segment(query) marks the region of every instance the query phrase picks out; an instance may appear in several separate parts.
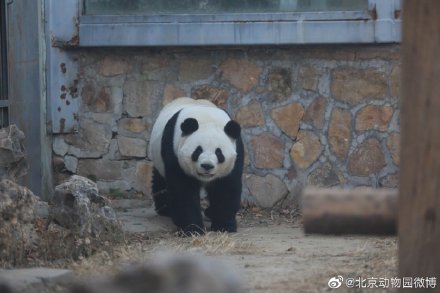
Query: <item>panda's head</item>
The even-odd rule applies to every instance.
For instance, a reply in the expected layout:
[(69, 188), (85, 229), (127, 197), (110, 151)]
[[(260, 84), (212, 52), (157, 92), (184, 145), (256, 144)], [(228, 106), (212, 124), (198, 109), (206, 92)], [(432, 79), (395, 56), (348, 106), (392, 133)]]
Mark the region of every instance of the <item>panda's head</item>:
[(203, 182), (209, 182), (228, 175), (233, 170), (237, 156), (236, 147), (236, 141), (240, 136), (241, 129), (239, 124), (233, 120), (229, 120), (223, 127), (217, 127), (218, 125), (207, 124), (199, 125), (198, 121), (194, 118), (187, 118), (180, 124), (181, 132), (181, 136), (177, 154), (179, 163), (185, 173)]

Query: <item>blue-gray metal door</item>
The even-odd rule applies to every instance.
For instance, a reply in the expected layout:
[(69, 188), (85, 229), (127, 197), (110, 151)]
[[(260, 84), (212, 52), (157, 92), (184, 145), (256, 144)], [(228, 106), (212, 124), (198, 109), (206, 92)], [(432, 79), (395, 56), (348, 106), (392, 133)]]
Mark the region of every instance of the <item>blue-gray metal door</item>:
[(39, 17), (40, 9), (40, 1), (36, 0), (1, 0), (2, 5), (6, 5), (6, 16), (7, 54), (8, 77), (9, 121), (10, 124), (15, 124), (26, 134), (25, 145), (28, 163), (30, 167), (28, 174), (20, 183), (28, 187), (35, 193), (41, 196), (42, 183), (41, 138), (41, 109), (42, 93), (40, 87), (40, 49), (39, 45), (40, 31)]

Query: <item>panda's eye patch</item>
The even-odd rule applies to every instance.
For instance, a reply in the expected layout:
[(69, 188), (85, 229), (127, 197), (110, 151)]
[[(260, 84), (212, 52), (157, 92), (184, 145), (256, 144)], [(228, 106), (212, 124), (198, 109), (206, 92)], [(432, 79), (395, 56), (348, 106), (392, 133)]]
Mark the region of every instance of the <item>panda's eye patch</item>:
[(216, 155), (219, 163), (223, 163), (225, 160), (225, 158), (220, 148), (217, 148), (215, 152)]
[(203, 151), (202, 147), (200, 146), (198, 146), (192, 154), (192, 156), (191, 157), (194, 162), (197, 162), (200, 155)]

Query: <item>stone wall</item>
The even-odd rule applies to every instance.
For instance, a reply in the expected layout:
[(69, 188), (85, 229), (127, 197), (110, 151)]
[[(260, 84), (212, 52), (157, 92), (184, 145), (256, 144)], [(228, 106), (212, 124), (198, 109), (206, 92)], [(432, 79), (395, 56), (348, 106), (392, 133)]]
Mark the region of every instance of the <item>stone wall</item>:
[(398, 45), (370, 46), (359, 46), (252, 47), (236, 48), (169, 48), (141, 49), (135, 48), (83, 49), (78, 52), (81, 106), (78, 133), (53, 136), (53, 162), (57, 183), (70, 174), (79, 174), (97, 181), (100, 189), (114, 196), (150, 196), (151, 165), (146, 152), (152, 124), (162, 106), (176, 97), (185, 96), (208, 99), (225, 109), (242, 124), (246, 153), (243, 200), (265, 208), (279, 204), (291, 204), (301, 187), (307, 184), (322, 186), (347, 185), (351, 186), (396, 187), (399, 161), (399, 101), (400, 49)]

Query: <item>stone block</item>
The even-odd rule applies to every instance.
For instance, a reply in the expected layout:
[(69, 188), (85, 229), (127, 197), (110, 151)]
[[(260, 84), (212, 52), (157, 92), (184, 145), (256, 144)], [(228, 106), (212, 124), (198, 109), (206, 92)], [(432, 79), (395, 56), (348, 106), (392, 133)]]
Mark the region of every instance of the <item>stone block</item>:
[(77, 134), (65, 135), (64, 138), (65, 142), (70, 145), (69, 148), (68, 153), (77, 157), (80, 158), (100, 156), (107, 153), (110, 141), (112, 134), (111, 129), (111, 125), (98, 123), (92, 119), (88, 118), (81, 118), (79, 124), (79, 130)]
[(185, 92), (181, 89), (172, 84), (166, 84), (164, 89), (163, 100), (163, 105), (165, 105), (178, 98), (187, 96)]
[(171, 63), (169, 59), (170, 58), (163, 58), (163, 56), (153, 57), (148, 56), (142, 61), (142, 65), (141, 70), (143, 74), (146, 74), (152, 72), (170, 67)]
[(312, 91), (316, 91), (318, 86), (320, 75), (319, 71), (315, 68), (311, 66), (303, 66), (302, 68), (301, 66), (299, 73), (298, 84), (299, 88), (306, 90)]
[(235, 59), (229, 58), (223, 62), (220, 66), (221, 74), (221, 78), (231, 83), (235, 87), (244, 93), (246, 93), (253, 89), (258, 83), (262, 69), (259, 65), (252, 63), (245, 59)]
[(278, 202), (286, 196), (288, 192), (286, 185), (277, 177), (271, 174), (269, 174), (263, 177), (255, 175), (247, 175), (245, 181), (251, 193), (257, 201), (259, 207), (266, 208), (271, 208)]
[(136, 118), (123, 118), (118, 121), (118, 132), (123, 134), (123, 132), (134, 133), (132, 134), (140, 133), (144, 132), (147, 128), (146, 121), (142, 119)]
[(157, 87), (157, 83), (153, 81), (143, 81), (129, 80), (125, 82), (123, 90), (124, 94), (123, 107), (125, 112), (127, 112), (130, 117), (142, 117), (150, 115), (150, 107), (152, 100), (160, 96)]
[(395, 132), (388, 134), (387, 143), (388, 149), (390, 152), (393, 162), (398, 166), (400, 163), (400, 133)]
[(265, 169), (269, 169), (282, 168), (283, 164), (284, 154), (284, 144), (282, 140), (267, 131), (261, 134), (252, 138), (251, 141), (251, 151), (253, 155), (255, 167)]
[(281, 101), (286, 99), (290, 96), (292, 92), (291, 79), (292, 79), (291, 75), (292, 75), (290, 70), (283, 68), (276, 68), (269, 73), (268, 78), (268, 91), (270, 95), (270, 99), (274, 101)]
[(271, 116), (274, 121), (282, 131), (292, 138), (295, 139), (297, 135), (299, 128), (300, 122), (304, 114), (304, 109), (301, 104), (297, 103), (292, 103), (273, 110), (272, 109)]
[(393, 68), (391, 72), (390, 79), (390, 88), (391, 96), (396, 97), (400, 97), (400, 92), (401, 86), (400, 88), (401, 80), (401, 66), (400, 64), (396, 64)]
[(334, 108), (331, 115), (329, 130), (328, 133), (328, 139), (330, 146), (331, 151), (341, 160), (346, 158), (351, 142), (351, 126), (352, 120), (350, 112), (346, 110), (338, 108)]
[(393, 108), (390, 106), (367, 105), (358, 111), (356, 118), (356, 131), (360, 132), (365, 131), (370, 129), (374, 129), (382, 131), (386, 130), (394, 112)]
[(305, 169), (312, 165), (316, 161), (320, 155), (323, 149), (319, 137), (311, 131), (307, 131), (301, 130), (298, 134), (296, 142), (293, 145), (290, 152), (290, 155), (296, 166), (300, 168)]
[(379, 181), (379, 183), (380, 187), (389, 188), (398, 188), (399, 184), (399, 173), (394, 173), (381, 178)]
[(235, 115), (235, 120), (240, 123), (241, 127), (254, 127), (264, 125), (264, 120), (265, 122), (260, 102), (254, 101), (238, 110)]
[(133, 188), (133, 187), (130, 183), (125, 180), (103, 181), (98, 180), (96, 183), (101, 193), (106, 195), (112, 198), (123, 198), (129, 193), (127, 192)]
[(127, 73), (130, 67), (128, 62), (120, 58), (114, 57), (105, 57), (100, 61), (98, 62), (97, 69), (98, 73), (106, 77), (108, 77), (125, 74)]
[(67, 152), (69, 147), (64, 140), (63, 137), (58, 136), (54, 136), (53, 139), (52, 145), (52, 149), (55, 154), (60, 156), (64, 156)]
[(67, 154), (64, 158), (64, 160), (65, 168), (69, 171), (73, 173), (76, 173), (78, 165), (78, 160), (76, 157), (68, 155)]
[(319, 129), (322, 129), (324, 125), (325, 121), (325, 114), (326, 102), (325, 98), (321, 97), (318, 97), (313, 101), (307, 109), (304, 115), (303, 120), (303, 121), (311, 124), (315, 127)]
[(54, 155), (53, 157), (52, 155), (52, 164), (53, 172), (56, 173), (63, 172), (65, 168), (64, 159), (64, 157)]
[(85, 111), (92, 112), (100, 113), (105, 112), (113, 112), (113, 108), (112, 89), (109, 87), (102, 87), (98, 89), (94, 82), (88, 82), (83, 86), (81, 93), (82, 102), (82, 106)]
[(338, 68), (333, 70), (331, 77), (332, 82), (331, 85), (331, 93), (334, 99), (354, 105), (368, 98), (383, 99), (387, 95), (388, 85), (386, 77), (384, 73), (374, 69), (343, 68)]
[(321, 187), (331, 187), (340, 184), (340, 180), (338, 175), (337, 173), (333, 168), (330, 163), (326, 162), (326, 163), (314, 170), (308, 177), (309, 186), (310, 185)]
[(191, 97), (195, 99), (205, 99), (210, 101), (220, 108), (225, 108), (229, 96), (228, 92), (224, 89), (207, 85), (203, 85), (193, 89), (191, 93)]
[(152, 173), (152, 164), (147, 161), (139, 161), (136, 165), (135, 177), (134, 188), (139, 191), (143, 193), (145, 195), (151, 195)]
[(146, 153), (147, 145), (146, 141), (142, 139), (125, 137), (122, 136), (118, 136), (117, 139), (119, 150), (120, 155), (126, 157), (135, 157), (142, 158), (146, 157)]
[(197, 58), (193, 59), (186, 59), (181, 61), (180, 63), (179, 80), (184, 82), (188, 82), (207, 79), (213, 71), (213, 65), (209, 59), (204, 59)]
[(121, 173), (123, 162), (119, 161), (111, 161), (99, 159), (80, 159), (78, 165), (78, 174), (88, 178), (95, 180), (117, 180), (123, 178)]
[(350, 175), (357, 176), (368, 176), (372, 174), (377, 173), (385, 166), (385, 159), (381, 144), (376, 138), (369, 138), (356, 148), (352, 155), (350, 156), (348, 164), (348, 170)]
[(164, 56), (157, 54), (146, 54), (141, 56), (140, 55), (141, 71), (142, 75), (146, 80), (155, 81), (168, 81), (177, 79), (177, 63), (176, 59), (170, 56)]

